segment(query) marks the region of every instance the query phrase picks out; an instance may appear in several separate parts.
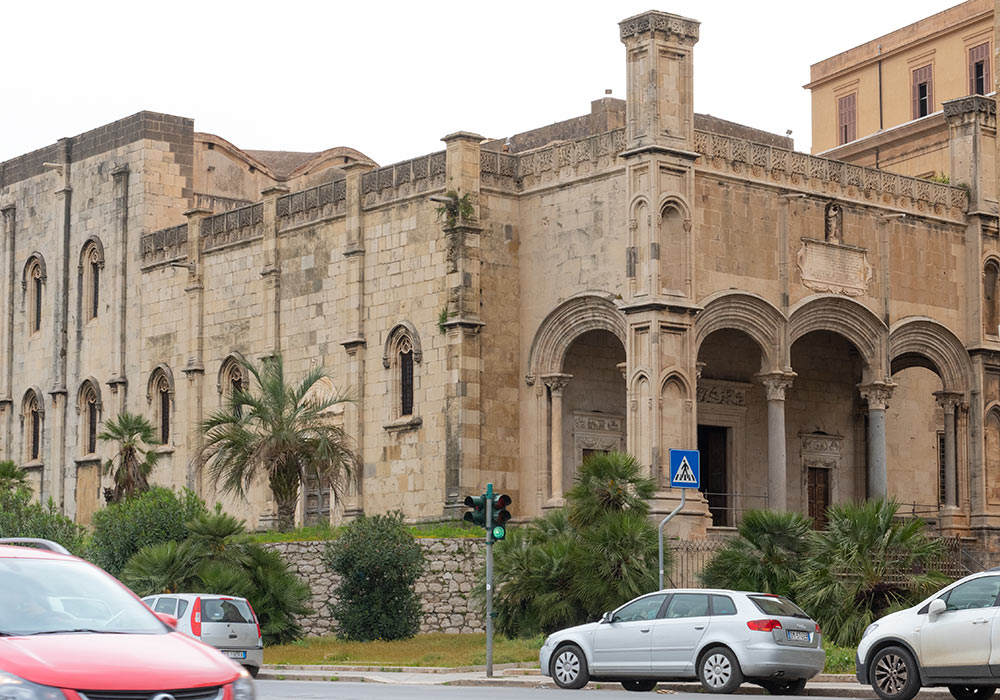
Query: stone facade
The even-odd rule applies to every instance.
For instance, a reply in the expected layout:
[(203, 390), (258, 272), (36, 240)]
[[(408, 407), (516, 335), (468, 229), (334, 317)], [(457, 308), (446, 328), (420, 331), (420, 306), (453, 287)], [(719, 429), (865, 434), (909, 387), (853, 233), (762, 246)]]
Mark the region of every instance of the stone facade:
[[(193, 461), (201, 442), (197, 426), (232, 390), (234, 360), (282, 353), (293, 377), (321, 364), (332, 373), (326, 391), (349, 391), (355, 399), (336, 416), (357, 446), (363, 465), (344, 497), (332, 504), (319, 486), (303, 494), (299, 519), (343, 518), (398, 509), (411, 521), (457, 517), (465, 495), (481, 493), (487, 482), (513, 497), (515, 516), (525, 519), (560, 505), (583, 456), (619, 445), (635, 455), (657, 483), (653, 514), (671, 511), (679, 499), (665, 475), (670, 448), (702, 449), (705, 487), (670, 525), (674, 535), (702, 537), (736, 524), (746, 507), (798, 508), (821, 521), (826, 504), (889, 493), (953, 533), (987, 535), (1000, 526), (1000, 307), (1000, 257), (995, 196), (995, 111), (962, 102), (946, 115), (956, 187), (793, 151), (789, 140), (693, 113), (693, 49), (700, 27), (694, 20), (652, 11), (621, 22), (618, 34), (626, 49), (627, 100), (597, 100), (588, 116), (490, 142), (468, 131), (449, 134), (441, 151), (380, 168), (351, 148), (304, 155), (241, 150), (216, 136), (194, 133), (192, 121), (147, 112), (0, 165), (1, 264), (9, 273), (0, 306), (0, 452), (29, 468), (38, 493), (84, 523), (100, 504), (98, 464), (110, 447), (89, 444), (90, 425), (126, 408), (148, 415), (167, 436), (155, 482), (192, 488), (261, 528), (272, 523), (273, 507), (262, 484), (243, 503), (221, 495)], [(474, 216), (443, 222), (436, 210), (449, 191), (469, 198)]]
[[(420, 633), (441, 632), (452, 634), (478, 632), (485, 628), (480, 604), (472, 596), (476, 573), (483, 568), (485, 549), (482, 539), (451, 538), (419, 540), (428, 565), (425, 574), (418, 579), (414, 589), (421, 599), (423, 614)], [(329, 613), (329, 606), (334, 600), (334, 591), (339, 581), (339, 575), (332, 573), (323, 562), (326, 541), (277, 543), (264, 545), (279, 552), (289, 566), (290, 570), (308, 584), (313, 594), (309, 605), (315, 613), (299, 620), (308, 636), (323, 636), (332, 634), (334, 624)]]

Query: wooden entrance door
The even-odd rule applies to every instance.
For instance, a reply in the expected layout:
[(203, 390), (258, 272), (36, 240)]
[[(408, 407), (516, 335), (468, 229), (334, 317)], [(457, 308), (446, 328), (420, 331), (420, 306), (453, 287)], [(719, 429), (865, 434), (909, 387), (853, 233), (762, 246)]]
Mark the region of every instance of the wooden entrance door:
[(698, 425), (698, 448), (700, 452), (701, 491), (705, 493), (714, 526), (731, 526), (729, 511), (727, 449), (729, 427)]
[(822, 529), (826, 527), (827, 523), (826, 511), (830, 503), (830, 470), (826, 468), (809, 467), (807, 473), (808, 515), (813, 521), (814, 529)]

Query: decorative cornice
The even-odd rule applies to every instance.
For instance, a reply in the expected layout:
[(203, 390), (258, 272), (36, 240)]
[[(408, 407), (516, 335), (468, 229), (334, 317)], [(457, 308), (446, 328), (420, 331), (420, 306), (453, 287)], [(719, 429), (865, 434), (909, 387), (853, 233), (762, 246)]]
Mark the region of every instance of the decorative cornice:
[(972, 95), (947, 101), (942, 104), (943, 110), (946, 117), (950, 117), (972, 112), (978, 112), (996, 116), (996, 103), (995, 99), (978, 95)]
[(700, 23), (696, 20), (657, 11), (651, 11), (626, 19), (619, 23), (621, 40), (638, 36), (645, 33), (658, 32), (693, 44), (698, 41)]

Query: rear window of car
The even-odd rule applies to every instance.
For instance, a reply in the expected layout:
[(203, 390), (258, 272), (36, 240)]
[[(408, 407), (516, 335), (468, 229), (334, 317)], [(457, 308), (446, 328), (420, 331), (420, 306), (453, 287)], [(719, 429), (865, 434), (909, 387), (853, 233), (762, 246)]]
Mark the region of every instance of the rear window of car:
[(255, 623), (253, 615), (246, 600), (228, 599), (203, 599), (202, 622), (248, 623)]
[(807, 614), (786, 598), (778, 596), (749, 596), (750, 599), (762, 613), (769, 615), (808, 618)]

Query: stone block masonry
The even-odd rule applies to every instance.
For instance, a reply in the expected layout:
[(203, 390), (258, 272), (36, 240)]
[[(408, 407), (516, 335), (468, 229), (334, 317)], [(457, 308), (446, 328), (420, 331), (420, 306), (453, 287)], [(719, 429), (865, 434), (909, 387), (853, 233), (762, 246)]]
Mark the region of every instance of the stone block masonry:
[[(450, 538), (448, 539), (419, 539), (426, 558), (426, 570), (414, 586), (422, 602), (423, 615), (420, 633), (441, 632), (452, 634), (485, 632), (485, 622), (478, 603), (472, 594), (477, 572), (485, 566), (485, 550), (483, 539)], [(300, 620), (307, 636), (324, 636), (333, 634), (334, 622), (329, 612), (329, 605), (334, 601), (334, 593), (340, 577), (329, 570), (322, 559), (327, 541), (293, 542), (271, 543), (263, 545), (278, 552), (289, 566), (290, 570), (306, 582), (312, 591), (310, 606), (315, 613)]]

